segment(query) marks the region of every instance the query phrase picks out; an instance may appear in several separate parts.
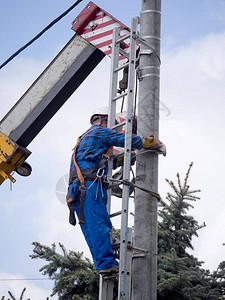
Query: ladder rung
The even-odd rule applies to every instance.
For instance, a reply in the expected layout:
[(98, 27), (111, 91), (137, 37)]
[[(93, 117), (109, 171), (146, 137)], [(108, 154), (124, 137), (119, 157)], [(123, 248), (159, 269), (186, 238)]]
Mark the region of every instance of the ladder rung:
[(120, 247), (120, 242), (116, 243), (113, 243), (112, 246), (113, 249), (119, 249)]
[(116, 41), (117, 44), (121, 42), (122, 41), (126, 40), (126, 39), (130, 38), (131, 34), (131, 33), (128, 34), (120, 38)]
[(121, 215), (122, 211), (119, 211), (114, 213), (109, 215), (110, 218), (120, 215)]
[(112, 101), (115, 101), (126, 96), (128, 94), (126, 91), (125, 93), (121, 93), (121, 95), (117, 96), (112, 99)]
[(103, 279), (103, 280), (107, 281), (108, 280), (109, 281), (114, 279), (118, 277), (119, 275), (119, 273), (114, 273), (116, 274), (106, 275), (102, 277)]
[(121, 66), (120, 66), (113, 71), (116, 72), (117, 72), (129, 66), (129, 62), (125, 64), (124, 64)]
[(126, 121), (119, 123), (111, 127), (111, 129), (115, 129), (122, 126), (126, 124)]
[(128, 53), (122, 49), (120, 47), (119, 51), (121, 55), (127, 57), (125, 58), (129, 59), (129, 53)]

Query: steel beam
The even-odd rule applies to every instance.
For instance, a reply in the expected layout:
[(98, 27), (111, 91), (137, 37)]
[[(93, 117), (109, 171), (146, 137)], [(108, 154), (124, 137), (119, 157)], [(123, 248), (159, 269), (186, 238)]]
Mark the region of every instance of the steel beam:
[(74, 35), (64, 48), (59, 53), (24, 94), (0, 122), (0, 131), (9, 137), (21, 146), (27, 147), (29, 144), (48, 122), (79, 86), (98, 64), (103, 58), (106, 55), (79, 35)]

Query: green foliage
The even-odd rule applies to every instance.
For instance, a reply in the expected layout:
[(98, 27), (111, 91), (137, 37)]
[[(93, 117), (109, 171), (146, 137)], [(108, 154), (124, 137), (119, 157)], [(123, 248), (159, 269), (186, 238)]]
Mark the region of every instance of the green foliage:
[(219, 285), (217, 281), (211, 276), (210, 272), (196, 266), (192, 263), (191, 265), (190, 262), (191, 260), (189, 256), (180, 258), (176, 255), (175, 249), (171, 249), (170, 254), (166, 254), (159, 257), (158, 268), (158, 298), (156, 298), (160, 300), (169, 299), (182, 299), (186, 300), (198, 299), (207, 300), (218, 299), (222, 294), (222, 290)]
[(202, 262), (188, 253), (186, 249), (193, 249), (192, 240), (193, 236), (198, 236), (198, 230), (206, 226), (205, 224), (199, 226), (197, 221), (191, 216), (187, 214), (188, 210), (194, 206), (189, 202), (201, 199), (194, 195), (201, 190), (190, 190), (189, 184), (187, 184), (191, 168), (193, 164), (191, 163), (187, 172), (183, 183), (181, 182), (180, 175), (177, 173), (177, 186), (171, 181), (166, 179), (173, 192), (167, 194), (166, 201), (161, 201), (161, 209), (159, 212), (160, 220), (158, 226), (159, 235), (158, 248), (158, 300), (172, 300), (181, 299), (185, 300), (200, 299), (205, 300), (222, 299), (224, 283), (225, 262), (221, 264), (217, 271), (212, 274), (208, 271), (201, 268)]
[(59, 243), (60, 249), (61, 247), (62, 254), (58, 254), (56, 251), (56, 245), (52, 243), (52, 247), (44, 246), (36, 242), (33, 243), (34, 247), (33, 252), (34, 254), (30, 255), (31, 259), (40, 258), (46, 260), (48, 263), (41, 268), (40, 271), (44, 275), (48, 275), (55, 283), (53, 289), (52, 295), (58, 294), (60, 300), (83, 299), (98, 299), (98, 279), (99, 275), (92, 262), (87, 258), (83, 258), (83, 253), (71, 251), (67, 252), (63, 245)]
[(216, 271), (213, 272), (212, 276), (214, 280), (215, 280), (217, 284), (220, 288), (222, 292), (221, 293), (223, 296), (223, 298), (221, 297), (220, 299), (225, 299), (225, 261), (224, 261), (220, 263)]
[(190, 187), (187, 183), (191, 168), (193, 164), (190, 164), (183, 185), (181, 182), (180, 176), (181, 175), (177, 174), (178, 187), (171, 181), (167, 179), (166, 180), (170, 186), (174, 193), (168, 193), (166, 198), (167, 202), (162, 200), (160, 204), (162, 208), (159, 212), (159, 216), (161, 217), (161, 221), (159, 223), (159, 251), (163, 253), (168, 251), (169, 249), (174, 248), (178, 256), (182, 258), (182, 255), (186, 254), (186, 248), (190, 248), (193, 249), (192, 243), (191, 243), (193, 235), (198, 236), (197, 231), (205, 225), (199, 226), (197, 221), (191, 216), (187, 215), (188, 208), (194, 208), (190, 201), (195, 201), (200, 198), (194, 195), (201, 190), (190, 190)]
[[(171, 181), (166, 179), (173, 193), (168, 193), (165, 201), (162, 200), (160, 204), (158, 230), (158, 291), (157, 300), (204, 300), (225, 299), (225, 261), (221, 262), (217, 270), (212, 273), (208, 270), (204, 270), (201, 266), (202, 262), (186, 251), (193, 248), (192, 241), (193, 236), (198, 236), (198, 231), (202, 228), (206, 226), (204, 222), (201, 226), (192, 216), (188, 215), (189, 209), (193, 208), (192, 202), (201, 199), (195, 195), (201, 190), (191, 190), (188, 181), (192, 165), (192, 162), (189, 167), (183, 182), (182, 181), (179, 174), (177, 174), (177, 186)], [(55, 243), (50, 247), (44, 246), (38, 243), (33, 243), (34, 247), (32, 258), (39, 258), (43, 259), (48, 263), (39, 270), (45, 275), (49, 276), (55, 283), (53, 290), (52, 295), (58, 294), (60, 300), (83, 299), (98, 300), (98, 281), (99, 276), (93, 264), (87, 258), (83, 258), (83, 253), (71, 251), (67, 252), (62, 244), (59, 244), (62, 254), (57, 254)], [(113, 241), (116, 242), (119, 240), (120, 231), (113, 229)]]

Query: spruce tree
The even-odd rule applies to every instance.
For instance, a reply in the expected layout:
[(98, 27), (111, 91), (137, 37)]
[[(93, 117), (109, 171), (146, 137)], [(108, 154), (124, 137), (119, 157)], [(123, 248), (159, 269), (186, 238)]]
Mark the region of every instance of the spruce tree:
[[(196, 195), (201, 190), (191, 190), (188, 181), (193, 163), (189, 167), (183, 182), (182, 181), (179, 174), (177, 174), (177, 186), (171, 181), (167, 179), (166, 180), (173, 192), (168, 193), (165, 201), (160, 202), (158, 230), (158, 291), (157, 300), (205, 300), (224, 299), (225, 283), (225, 262), (221, 262), (217, 270), (212, 273), (208, 270), (205, 270), (201, 267), (203, 262), (199, 260), (187, 252), (187, 250), (193, 250), (192, 239), (194, 236), (198, 236), (198, 231), (205, 226), (204, 222), (201, 226), (192, 216), (187, 214), (190, 208), (193, 208), (192, 202), (201, 199)], [(40, 258), (46, 260), (47, 264), (43, 266), (40, 270), (45, 275), (49, 276), (55, 282), (52, 295), (58, 294), (60, 300), (84, 299), (97, 300), (98, 296), (99, 275), (92, 262), (86, 258), (83, 258), (83, 253), (71, 251), (67, 252), (62, 244), (59, 244), (62, 254), (57, 253), (55, 243), (50, 247), (44, 246), (35, 242), (32, 258)]]
[(193, 235), (198, 236), (197, 231), (203, 226), (199, 226), (197, 221), (191, 216), (187, 215), (187, 211), (194, 206), (190, 203), (201, 198), (194, 195), (201, 190), (190, 190), (190, 187), (187, 183), (191, 168), (193, 164), (191, 163), (186, 174), (183, 185), (181, 181), (179, 173), (177, 175), (178, 186), (176, 187), (172, 180), (165, 179), (170, 186), (174, 193), (168, 193), (166, 199), (168, 200), (166, 201), (161, 200), (160, 206), (163, 208), (159, 212), (159, 216), (161, 219), (159, 223), (159, 253), (168, 252), (168, 249), (174, 248), (179, 258), (186, 254), (186, 249), (188, 248), (193, 249), (192, 242)]
[(187, 171), (183, 184), (179, 174), (177, 174), (177, 186), (171, 181), (167, 179), (166, 180), (172, 190), (172, 193), (168, 193), (165, 201), (162, 200), (160, 204), (161, 208), (159, 212), (160, 219), (158, 225), (158, 300), (168, 300), (185, 299), (189, 300), (196, 299), (208, 300), (217, 299), (222, 296), (222, 290), (218, 283), (216, 276), (212, 276), (210, 272), (201, 268), (202, 262), (187, 252), (188, 248), (193, 250), (192, 240), (193, 236), (198, 236), (198, 230), (206, 225), (205, 224), (199, 225), (197, 221), (191, 216), (187, 214), (188, 210), (193, 207), (192, 202), (201, 199), (196, 194), (201, 190), (191, 190), (188, 181), (190, 173), (193, 163), (191, 163)]
[(43, 266), (40, 270), (45, 275), (54, 280), (54, 284), (53, 291), (51, 296), (58, 294), (59, 300), (86, 299), (93, 300), (98, 299), (98, 279), (99, 275), (92, 262), (87, 258), (83, 258), (83, 253), (71, 251), (67, 252), (64, 246), (60, 242), (59, 245), (63, 254), (56, 253), (56, 245), (54, 244), (50, 247), (39, 244), (41, 243), (34, 242), (33, 245), (34, 245), (33, 254), (29, 256), (33, 259), (38, 258), (46, 260), (47, 264)]

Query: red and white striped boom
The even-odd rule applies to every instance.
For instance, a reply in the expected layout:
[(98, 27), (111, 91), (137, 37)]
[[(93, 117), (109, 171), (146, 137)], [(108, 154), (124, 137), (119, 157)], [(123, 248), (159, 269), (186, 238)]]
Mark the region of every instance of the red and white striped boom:
[[(121, 37), (126, 35), (130, 33), (130, 29), (107, 12), (90, 1), (88, 4), (75, 19), (72, 23), (72, 28), (76, 33), (80, 35), (88, 41), (107, 55), (110, 56), (112, 52), (112, 41), (113, 29), (118, 26), (121, 30)], [(122, 42), (123, 50), (127, 53), (129, 53), (130, 43), (129, 39), (126, 39), (126, 41)], [(125, 56), (121, 55), (119, 59), (121, 64), (127, 62), (127, 58)]]

